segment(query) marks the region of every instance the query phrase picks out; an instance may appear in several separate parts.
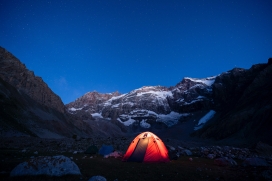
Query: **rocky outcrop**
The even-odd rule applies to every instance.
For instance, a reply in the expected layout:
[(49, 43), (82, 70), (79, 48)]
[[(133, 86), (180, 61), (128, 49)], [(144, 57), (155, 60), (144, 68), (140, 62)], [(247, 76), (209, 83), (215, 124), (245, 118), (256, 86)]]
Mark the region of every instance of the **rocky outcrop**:
[(121, 135), (122, 133), (121, 129), (117, 126), (107, 120), (103, 120), (97, 121), (91, 119), (90, 114), (86, 113), (83, 110), (79, 116), (66, 113), (62, 113), (52, 108), (50, 108), (39, 103), (28, 96), (28, 95), (21, 91), (20, 92), (14, 87), (0, 78), (0, 138), (7, 137), (30, 136), (44, 138), (62, 138), (66, 137), (70, 138), (75, 136), (78, 137), (90, 137), (96, 135), (108, 137), (114, 135)]
[(33, 71), (29, 71), (24, 64), (23, 64), (14, 56), (6, 50), (4, 48), (0, 47), (0, 77), (5, 81), (17, 88), (17, 90), (21, 91), (28, 95), (33, 99), (41, 104), (57, 110), (62, 113), (66, 112), (65, 111), (65, 107), (62, 101), (59, 96), (54, 93), (42, 79), (41, 77), (35, 76)]
[(31, 136), (43, 138), (56, 138), (71, 137), (74, 135), (78, 135), (84, 137), (88, 137), (93, 134), (92, 125), (73, 115), (68, 114), (60, 98), (55, 94), (52, 91), (42, 79), (35, 76), (33, 72), (29, 71), (18, 59), (4, 49), (0, 47), (0, 137), (25, 136)]
[(162, 113), (166, 114), (171, 112), (167, 99), (167, 97), (171, 96), (171, 92), (168, 91), (166, 87), (156, 86), (146, 86), (132, 91), (127, 94), (120, 95), (119, 97), (114, 97), (103, 104), (102, 115), (105, 117), (110, 117), (115, 118), (122, 114), (128, 114), (132, 111), (137, 110), (149, 110), (158, 113)]
[(222, 74), (216, 78), (215, 82), (213, 85), (213, 95), (215, 111), (220, 112), (217, 120), (206, 125), (195, 134), (204, 138), (214, 138), (218, 140), (226, 139), (227, 138), (236, 140), (243, 140), (252, 144), (261, 141), (272, 144), (272, 99), (271, 95), (272, 89), (271, 79), (272, 75), (272, 64), (258, 64), (252, 66), (249, 70), (241, 69), (237, 69), (237, 68)]
[(237, 100), (241, 99), (241, 96), (248, 96), (248, 94), (244, 91), (252, 84), (254, 80), (257, 76), (267, 65), (265, 64), (256, 64), (258, 65), (254, 65), (249, 69), (248, 70), (240, 68), (235, 68), (227, 72), (223, 73), (216, 77), (215, 81), (212, 88), (213, 88), (213, 98), (215, 103), (219, 110), (220, 109), (225, 109), (226, 104), (227, 105), (231, 105), (232, 106)]
[(34, 158), (31, 159), (18, 165), (11, 171), (10, 175), (11, 177), (18, 176), (26, 176), (33, 175), (31, 176), (44, 175), (53, 176), (74, 175), (81, 175), (81, 173), (77, 165), (69, 158), (62, 155), (58, 155), (60, 156), (41, 156)]
[(22, 91), (20, 92), (14, 87), (0, 78), (0, 137), (32, 136), (44, 138), (56, 138), (71, 137), (75, 134), (82, 136), (88, 136), (92, 134), (92, 128), (85, 122), (72, 115), (65, 114), (58, 111), (52, 108), (43, 105), (34, 100)]
[(90, 113), (92, 113), (99, 112), (101, 109), (101, 104), (110, 99), (113, 97), (119, 96), (121, 94), (117, 91), (112, 93), (107, 93), (105, 94), (94, 91), (95, 92), (89, 92), (72, 102), (66, 105), (66, 107), (68, 110), (68, 111), (72, 112), (76, 110), (84, 110)]
[(211, 100), (212, 100), (212, 86), (215, 80), (216, 76), (212, 77), (210, 77), (202, 79), (197, 79), (186, 77), (179, 83), (175, 86), (169, 88), (173, 94), (173, 99), (169, 99), (169, 103), (172, 109), (178, 112), (191, 112), (203, 109), (210, 109), (213, 103)]

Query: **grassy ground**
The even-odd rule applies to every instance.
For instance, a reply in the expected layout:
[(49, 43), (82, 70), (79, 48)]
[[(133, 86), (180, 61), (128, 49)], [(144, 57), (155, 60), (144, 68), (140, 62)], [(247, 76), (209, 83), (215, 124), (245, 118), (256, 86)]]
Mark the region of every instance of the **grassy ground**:
[[(234, 167), (220, 167), (213, 164), (213, 160), (202, 158), (193, 157), (191, 162), (188, 156), (181, 157), (177, 160), (173, 160), (167, 163), (144, 163), (122, 162), (121, 159), (115, 158), (104, 158), (98, 155), (93, 156), (81, 153), (75, 155), (71, 153), (60, 153), (64, 155), (68, 157), (73, 157), (73, 161), (79, 166), (82, 176), (49, 177), (47, 176), (29, 177), (9, 177), (9, 172), (17, 165), (33, 156), (33, 153), (23, 153), (18, 150), (2, 150), (0, 152), (0, 180), (6, 180), (10, 181), (21, 180), (40, 180), (44, 181), (55, 180), (65, 180), (69, 181), (74, 180), (87, 180), (93, 176), (98, 175), (104, 176), (109, 181), (117, 179), (118, 181), (153, 180), (262, 180), (261, 173), (265, 168), (245, 168), (239, 165)], [(44, 155), (61, 155), (58, 153), (39, 153), (39, 156)]]

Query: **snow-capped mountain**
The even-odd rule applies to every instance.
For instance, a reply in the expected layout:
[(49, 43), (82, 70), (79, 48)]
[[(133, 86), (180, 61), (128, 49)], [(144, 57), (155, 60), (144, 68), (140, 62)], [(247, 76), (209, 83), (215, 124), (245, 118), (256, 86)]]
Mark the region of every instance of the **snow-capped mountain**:
[(145, 86), (125, 94), (114, 93), (102, 94), (95, 92), (90, 92), (77, 99), (77, 100), (67, 105), (68, 111), (73, 114), (80, 114), (82, 111), (87, 112), (94, 118), (102, 118), (110, 120), (116, 120), (125, 126), (139, 126), (143, 128), (149, 128), (158, 123), (163, 123), (166, 127), (170, 127), (178, 123), (182, 119), (189, 117), (193, 111), (197, 111), (200, 107), (208, 109), (212, 103), (211, 99), (212, 91), (211, 87), (215, 80), (216, 76), (203, 79), (199, 79), (186, 77), (179, 83), (175, 86), (169, 88), (161, 86)]
[(121, 94), (117, 92), (102, 94), (104, 93), (99, 93), (95, 91), (93, 92), (89, 92), (84, 95), (73, 102), (70, 103), (65, 106), (68, 108), (69, 113), (73, 113), (73, 111), (83, 110), (87, 111), (91, 113), (95, 113), (99, 111), (97, 110), (100, 110), (103, 103), (108, 100), (112, 98), (120, 95)]
[(177, 139), (195, 139), (191, 136), (220, 140), (228, 140), (243, 143), (256, 143), (260, 141), (272, 144), (272, 86), (271, 82), (272, 72), (272, 57), (266, 63), (253, 65), (250, 69), (235, 68), (231, 70), (212, 77), (201, 79), (186, 77), (176, 85), (171, 87), (155, 86), (145, 86), (125, 94), (121, 94), (117, 92), (105, 94), (94, 92), (89, 92), (68, 105), (64, 106), (61, 100), (47, 85), (43, 80), (27, 69), (19, 60), (0, 46), (0, 136), (15, 136), (22, 135), (49, 138), (70, 137), (75, 135), (84, 137), (97, 136), (126, 136), (148, 130), (159, 133), (161, 137)]
[(144, 130), (158, 131), (162, 135), (178, 139), (191, 138), (191, 136), (221, 140), (225, 140), (229, 139), (244, 142), (252, 142), (260, 140), (272, 143), (271, 137), (272, 129), (272, 101), (271, 97), (272, 87), (271, 81), (272, 65), (272, 59), (269, 59), (268, 64), (258, 64), (254, 65), (249, 69), (236, 68), (212, 77), (202, 79), (185, 77), (176, 85), (171, 87), (155, 86), (145, 86), (125, 94), (108, 94), (107, 98), (104, 94), (94, 93), (86, 93), (99, 95), (91, 100), (85, 95), (70, 104), (66, 105), (68, 111), (74, 115), (79, 115), (86, 120), (107, 121), (117, 126), (126, 133), (143, 131)]

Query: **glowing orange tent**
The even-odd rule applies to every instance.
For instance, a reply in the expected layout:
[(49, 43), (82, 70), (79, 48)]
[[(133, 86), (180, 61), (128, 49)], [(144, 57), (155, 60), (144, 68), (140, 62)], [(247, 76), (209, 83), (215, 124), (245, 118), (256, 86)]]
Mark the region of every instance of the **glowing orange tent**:
[(142, 162), (169, 162), (168, 151), (161, 139), (154, 134), (150, 132), (144, 132), (140, 134), (132, 141), (132, 142), (128, 148), (123, 158), (123, 161)]

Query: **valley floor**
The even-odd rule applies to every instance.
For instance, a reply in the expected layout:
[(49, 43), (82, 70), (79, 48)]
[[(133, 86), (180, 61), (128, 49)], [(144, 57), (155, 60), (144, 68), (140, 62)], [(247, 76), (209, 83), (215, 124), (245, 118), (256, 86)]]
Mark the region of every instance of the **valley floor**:
[[(104, 176), (108, 181), (115, 180), (121, 181), (125, 180), (129, 181), (138, 180), (265, 180), (270, 179), (265, 174), (271, 175), (272, 173), (271, 167), (246, 167), (242, 166), (242, 160), (235, 160), (238, 165), (221, 167), (214, 164), (214, 160), (194, 155), (188, 156), (181, 156), (178, 158), (167, 163), (144, 163), (122, 162), (121, 158), (104, 158), (99, 155), (95, 155), (83, 154), (87, 147), (93, 144), (100, 146), (103, 144), (112, 144), (116, 150), (119, 150), (124, 153), (131, 142), (131, 139), (121, 138), (109, 138), (83, 139), (79, 140), (67, 139), (57, 140), (53, 139), (27, 138), (4, 138), (0, 140), (0, 180), (74, 180), (87, 180), (93, 176), (98, 175)], [(82, 174), (81, 176), (73, 176), (55, 177), (41, 176), (33, 177), (29, 176), (25, 177), (10, 177), (9, 174), (14, 167), (20, 163), (28, 160), (32, 157), (43, 156), (54, 156), (56, 155), (63, 155), (71, 158), (78, 166)], [(175, 147), (179, 144), (184, 147), (186, 142), (180, 142), (172, 140), (167, 140), (165, 144)]]

